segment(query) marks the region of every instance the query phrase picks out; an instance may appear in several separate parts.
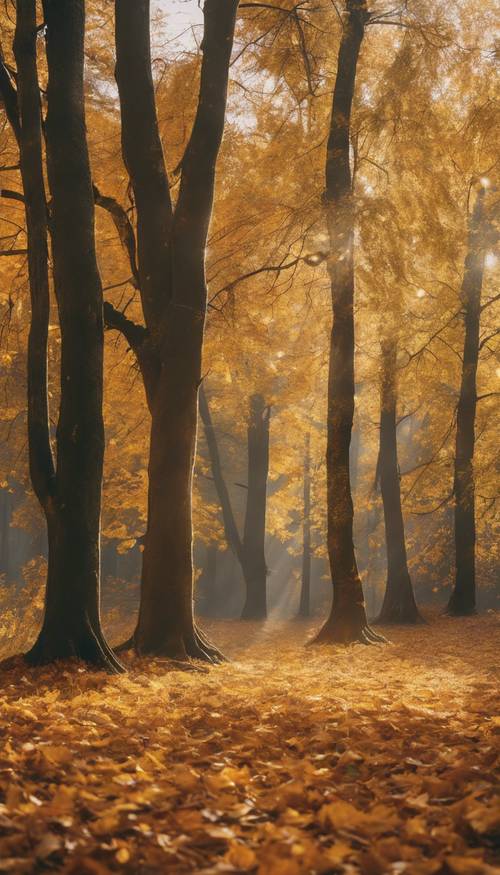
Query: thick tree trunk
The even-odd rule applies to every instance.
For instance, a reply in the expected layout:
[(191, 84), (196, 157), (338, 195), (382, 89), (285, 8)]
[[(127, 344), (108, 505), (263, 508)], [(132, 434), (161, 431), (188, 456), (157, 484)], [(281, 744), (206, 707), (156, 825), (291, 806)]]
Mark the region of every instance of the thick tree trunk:
[(454, 466), (454, 513), (455, 559), (456, 563), (454, 588), (448, 604), (448, 613), (458, 616), (474, 614), (476, 602), (475, 559), (476, 528), (475, 523), (475, 489), (473, 465), (475, 438), (475, 422), (477, 399), (476, 380), (479, 352), (479, 340), (482, 284), (484, 269), (483, 211), (484, 189), (480, 187), (469, 223), (468, 245), (461, 291), (465, 328), (460, 392), (457, 413), (456, 446)]
[[(44, 11), (47, 30), (47, 59), (49, 76), (46, 130), (48, 171), (52, 200), (52, 232), (54, 276), (61, 331), (61, 398), (57, 437), (57, 475), (54, 481), (46, 418), (46, 337), (48, 310), (48, 293), (46, 283), (46, 227), (43, 219), (45, 207), (41, 169), (41, 149), (35, 43), (36, 35), (35, 3), (23, 0), (18, 5), (18, 33), (16, 38), (20, 71), (21, 148), (30, 207), (27, 211), (29, 244), (34, 247), (30, 261), (30, 279), (35, 303), (30, 341), (30, 457), (35, 489), (44, 506), (48, 525), (49, 561), (44, 622), (36, 643), (27, 656), (32, 664), (74, 656), (111, 670), (121, 669), (103, 637), (99, 614), (100, 559), (99, 538), (101, 488), (104, 439), (102, 412), (102, 366), (103, 348), (102, 289), (95, 256), (94, 207), (85, 129), (83, 80), (84, 0), (70, 0), (63, 5), (55, 0), (44, 0)], [(41, 364), (42, 374), (34, 372), (36, 361)]]
[(402, 511), (397, 450), (397, 423), (396, 419), (397, 399), (396, 373), (397, 361), (397, 340), (391, 339), (381, 343), (382, 359), (380, 441), (378, 468), (382, 497), (384, 516), (387, 559), (387, 578), (384, 599), (378, 621), (384, 623), (415, 623), (421, 621), (408, 569), (403, 516)]
[(267, 568), (265, 555), (266, 506), (268, 472), (269, 468), (269, 432), (270, 410), (261, 394), (255, 394), (250, 397), (248, 436), (248, 486), (243, 541), (243, 562), (242, 566), (246, 587), (246, 596), (241, 619), (264, 619), (267, 615)]
[(117, 81), (119, 86), (123, 131), (123, 151), (136, 199), (137, 213), (139, 270), (143, 311), (156, 365), (150, 385), (144, 380), (152, 419), (149, 470), (148, 523), (145, 539), (140, 611), (134, 640), (137, 651), (179, 658), (190, 656), (216, 661), (220, 655), (196, 628), (193, 613), (193, 578), (191, 493), (197, 431), (198, 388), (201, 381), (201, 360), (207, 297), (205, 274), (205, 248), (213, 201), (216, 162), (223, 134), (229, 66), (238, 0), (205, 0), (203, 50), (198, 106), (189, 142), (183, 157), (179, 195), (173, 216), (158, 131), (149, 47), (149, 0), (116, 0), (117, 40)]
[(368, 14), (365, 0), (346, 0), (334, 93), (329, 137), (327, 146), (325, 204), (330, 243), (330, 252), (328, 263), (331, 285), (333, 320), (331, 336), (328, 389), (327, 463), (328, 550), (333, 584), (333, 598), (330, 616), (315, 640), (319, 642), (333, 642), (348, 643), (358, 641), (369, 643), (382, 639), (368, 628), (362, 586), (356, 563), (353, 540), (353, 507), (350, 481), (349, 452), (354, 410), (354, 255), (353, 251), (354, 215), (350, 162), (350, 121), (358, 58)]
[(305, 618), (310, 617), (310, 593), (311, 571), (311, 521), (310, 517), (311, 507), (311, 485), (310, 462), (310, 434), (308, 433), (306, 437), (304, 464), (303, 495), (303, 541), (302, 564), (301, 587), (299, 609), (299, 616)]

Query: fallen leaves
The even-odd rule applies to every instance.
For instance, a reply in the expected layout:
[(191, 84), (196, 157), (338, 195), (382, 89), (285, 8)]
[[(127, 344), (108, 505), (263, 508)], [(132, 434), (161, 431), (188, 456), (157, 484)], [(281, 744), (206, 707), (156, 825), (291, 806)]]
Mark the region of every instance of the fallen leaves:
[(78, 668), (29, 670), (21, 662), (4, 673), (1, 709), (0, 796), (0, 873), (62, 872), (71, 875), (182, 873), (256, 873), (260, 875), (299, 875), (343, 872), (352, 875), (494, 875), (493, 851), (500, 835), (500, 813), (494, 794), (500, 725), (495, 712), (496, 687), (493, 674), (483, 667), (494, 663), (494, 617), (458, 621), (444, 620), (412, 630), (394, 630), (395, 647), (303, 650), (300, 627), (245, 625), (245, 635), (255, 636), (244, 650), (238, 623), (214, 624), (213, 635), (238, 660), (203, 674), (174, 672), (162, 661), (131, 660), (127, 677), (108, 678)]

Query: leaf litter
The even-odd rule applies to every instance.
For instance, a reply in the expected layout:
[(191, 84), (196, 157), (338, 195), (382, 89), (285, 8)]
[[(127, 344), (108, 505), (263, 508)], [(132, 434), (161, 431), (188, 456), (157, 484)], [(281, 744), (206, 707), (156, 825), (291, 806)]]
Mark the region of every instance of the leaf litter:
[(493, 875), (500, 834), (500, 807), (497, 793), (500, 722), (498, 695), (498, 619), (491, 614), (462, 620), (439, 618), (427, 625), (387, 631), (393, 643), (388, 647), (304, 648), (312, 624), (209, 622), (208, 630), (232, 661), (204, 672), (179, 672), (169, 662), (129, 657), (127, 676), (109, 677), (69, 664), (31, 670), (20, 659), (2, 671), (0, 781), (0, 873), (60, 872), (75, 875), (244, 872), (271, 875), (346, 873), (350, 875)]

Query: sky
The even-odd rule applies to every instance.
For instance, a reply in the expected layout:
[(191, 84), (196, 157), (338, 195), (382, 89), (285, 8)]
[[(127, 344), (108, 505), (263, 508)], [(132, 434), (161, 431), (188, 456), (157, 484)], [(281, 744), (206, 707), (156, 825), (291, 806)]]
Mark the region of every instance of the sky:
[(152, 17), (161, 11), (165, 16), (165, 25), (167, 38), (172, 40), (184, 49), (193, 47), (194, 42), (193, 35), (193, 28), (197, 28), (198, 42), (201, 37), (201, 29), (203, 22), (203, 15), (198, 0), (152, 0), (151, 5)]

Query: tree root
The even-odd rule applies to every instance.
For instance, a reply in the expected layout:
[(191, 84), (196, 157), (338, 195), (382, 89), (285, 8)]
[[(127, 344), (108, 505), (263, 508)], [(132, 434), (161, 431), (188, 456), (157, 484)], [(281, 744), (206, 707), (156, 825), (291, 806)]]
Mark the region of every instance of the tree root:
[(104, 670), (110, 674), (120, 674), (125, 672), (125, 668), (119, 661), (105, 640), (100, 630), (94, 630), (90, 618), (86, 617), (82, 627), (78, 632), (71, 633), (63, 631), (58, 626), (54, 629), (43, 627), (36, 642), (30, 650), (23, 656), (30, 666), (41, 666), (65, 659), (75, 659), (80, 660), (95, 668)]
[(113, 648), (115, 653), (121, 653), (126, 652), (132, 649), (135, 644), (133, 635), (125, 641)]
[(120, 653), (134, 649), (136, 654), (141, 657), (148, 656), (170, 659), (177, 664), (188, 665), (190, 658), (216, 665), (228, 661), (222, 652), (212, 644), (202, 631), (195, 625), (188, 636), (180, 636), (172, 641), (166, 641), (157, 647), (151, 649), (141, 646), (135, 632), (131, 637), (114, 648), (116, 652)]
[[(186, 648), (189, 656), (196, 658), (200, 658), (213, 664), (221, 664), (228, 661), (227, 657), (214, 645), (209, 640), (199, 627), (195, 625), (193, 639), (195, 646), (196, 653), (192, 653), (189, 646)], [(197, 654), (202, 654), (201, 656)]]
[(338, 623), (330, 624), (326, 623), (320, 630), (316, 636), (308, 642), (308, 646), (314, 645), (340, 644), (345, 646), (357, 643), (366, 645), (379, 644), (388, 644), (389, 642), (384, 636), (377, 633), (367, 624), (356, 627)]

